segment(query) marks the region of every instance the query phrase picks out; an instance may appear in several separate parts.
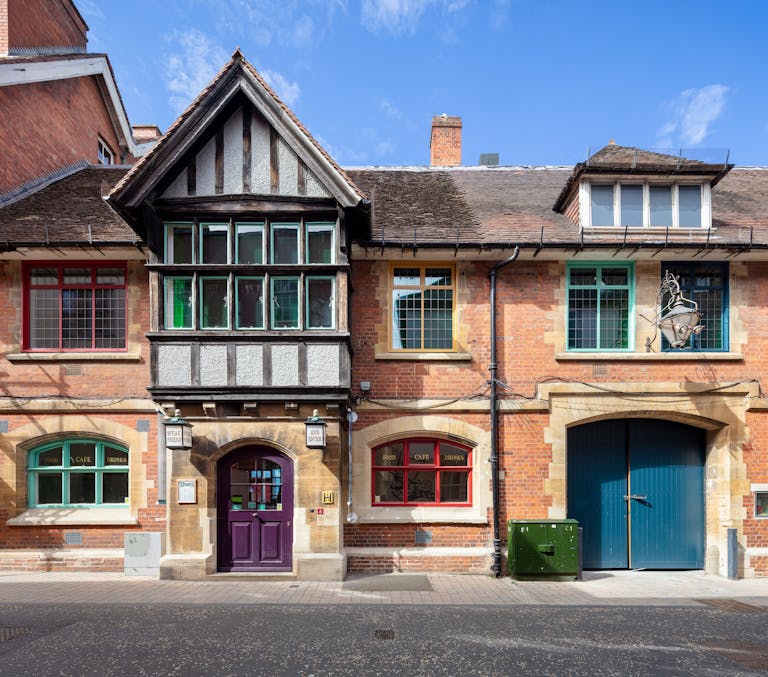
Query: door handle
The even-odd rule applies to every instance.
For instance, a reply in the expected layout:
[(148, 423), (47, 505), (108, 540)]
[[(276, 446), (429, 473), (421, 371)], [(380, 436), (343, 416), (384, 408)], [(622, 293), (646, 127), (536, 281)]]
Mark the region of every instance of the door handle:
[(643, 495), (636, 494), (632, 495), (625, 495), (624, 498), (626, 500), (634, 499), (636, 500), (643, 501), (647, 500), (647, 495)]

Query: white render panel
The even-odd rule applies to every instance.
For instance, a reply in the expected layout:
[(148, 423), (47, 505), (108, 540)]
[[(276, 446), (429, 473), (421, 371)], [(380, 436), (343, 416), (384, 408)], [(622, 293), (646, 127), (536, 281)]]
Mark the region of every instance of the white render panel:
[(306, 194), (310, 197), (330, 197), (330, 194), (325, 187), (308, 168), (306, 171)]
[(339, 345), (308, 344), (306, 347), (307, 381), (307, 386), (339, 386)]
[(298, 344), (272, 344), (271, 349), (272, 373), (272, 386), (294, 386), (299, 385)]
[(200, 384), (203, 386), (223, 386), (227, 385), (227, 349), (226, 345), (206, 345), (204, 344), (200, 346)]
[(191, 374), (191, 346), (187, 345), (160, 345), (158, 348), (158, 385), (163, 386), (190, 386), (192, 381)]
[(206, 144), (198, 154), (196, 158), (196, 195), (215, 195), (215, 136)]
[(278, 142), (279, 170), (279, 195), (298, 195), (298, 157), (281, 137)]
[(163, 197), (170, 198), (183, 197), (187, 197), (187, 169), (184, 168), (170, 186), (166, 190), (163, 194)]
[(238, 345), (236, 348), (236, 386), (263, 386), (263, 345)]
[(270, 127), (260, 116), (254, 115), (252, 120), (251, 131), (251, 192), (255, 194), (270, 194)]
[(243, 192), (243, 183), (242, 179), (243, 169), (243, 136), (242, 109), (238, 109), (225, 124), (223, 136), (223, 193), (228, 194), (239, 194)]

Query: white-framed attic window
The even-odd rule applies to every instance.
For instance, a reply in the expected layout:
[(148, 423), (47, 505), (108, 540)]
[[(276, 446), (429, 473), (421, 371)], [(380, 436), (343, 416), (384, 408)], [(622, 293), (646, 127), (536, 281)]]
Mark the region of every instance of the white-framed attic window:
[(107, 143), (99, 136), (97, 140), (98, 142), (98, 164), (107, 166), (114, 164), (114, 154)]

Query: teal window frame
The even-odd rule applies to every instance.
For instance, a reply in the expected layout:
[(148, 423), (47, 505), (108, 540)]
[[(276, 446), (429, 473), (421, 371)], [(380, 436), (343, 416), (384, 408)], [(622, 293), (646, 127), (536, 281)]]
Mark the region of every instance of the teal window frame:
[[(305, 225), (305, 260), (307, 264), (331, 264), (335, 263), (334, 257), (335, 251), (335, 241), (336, 237), (335, 230), (335, 222), (307, 222)], [(310, 244), (310, 233), (330, 232), (331, 236), (331, 240), (328, 255), (328, 260), (318, 261), (314, 261), (310, 260), (310, 255), (311, 251)]]
[[(264, 276), (236, 276), (234, 285), (235, 303), (236, 312), (235, 315), (235, 328), (239, 330), (244, 329), (248, 330), (255, 329), (263, 330), (266, 326), (266, 280)], [(243, 325), (240, 321), (241, 316), (240, 307), (240, 290), (239, 281), (260, 280), (262, 285), (261, 308), (262, 321), (260, 326), (255, 326)]]
[[(230, 325), (229, 312), (229, 301), (231, 293), (229, 289), (229, 275), (198, 275), (198, 290), (199, 296), (198, 301), (200, 324), (200, 329), (229, 329)], [(226, 291), (224, 298), (224, 309), (225, 323), (213, 325), (206, 322), (206, 311), (207, 305), (204, 297), (206, 282), (211, 281), (223, 281), (225, 285)]]
[[(196, 263), (195, 228), (193, 222), (164, 222), (164, 262), (168, 264), (192, 264)], [(191, 243), (190, 252), (192, 260), (188, 261), (176, 262), (172, 260), (174, 252), (172, 236), (172, 231), (177, 230), (189, 230), (191, 238)]]
[[(635, 275), (634, 262), (578, 262), (568, 262), (566, 266), (566, 347), (568, 352), (633, 352), (635, 339), (634, 325), (635, 309)], [(588, 348), (572, 347), (572, 333), (576, 328), (572, 328), (571, 306), (572, 292), (595, 289), (596, 293), (594, 323), (596, 346)], [(601, 311), (602, 301), (609, 292), (619, 290), (627, 290), (626, 329), (626, 347), (617, 347), (604, 345), (606, 338), (601, 333)], [(627, 273), (627, 285), (609, 285), (602, 282), (602, 273), (603, 269), (625, 269)], [(595, 284), (585, 285), (575, 285), (571, 283), (571, 272), (576, 269), (589, 269), (594, 268), (596, 272)]]
[[(103, 503), (103, 475), (108, 474), (125, 474), (128, 479), (128, 495), (126, 499), (130, 498), (130, 477), (129, 473), (130, 455), (128, 448), (121, 444), (90, 438), (72, 438), (49, 443), (33, 448), (28, 455), (27, 477), (28, 481), (28, 505), (32, 508), (52, 507), (101, 508), (128, 507), (128, 500), (121, 503)], [(93, 473), (95, 482), (94, 493), (95, 499), (93, 503), (70, 503), (70, 480), (71, 475)], [(41, 475), (56, 475), (61, 474), (61, 491), (62, 501), (58, 503), (42, 503), (38, 502), (38, 480)], [(96, 448), (95, 453), (95, 466), (71, 466), (70, 448), (74, 444), (94, 444)], [(60, 466), (40, 466), (37, 462), (41, 454), (58, 447), (62, 447), (62, 462)], [(105, 465), (105, 450), (107, 446), (127, 455), (125, 465)]]
[[(298, 222), (272, 222), (270, 225), (270, 252), (269, 261), (271, 265), (298, 265), (302, 260), (300, 248), (301, 236), (300, 238), (301, 224)], [(276, 232), (282, 230), (294, 230), (296, 253), (295, 260), (288, 262), (277, 262), (275, 259), (276, 250), (275, 245), (275, 236)]]
[[(301, 320), (302, 316), (301, 307), (301, 288), (299, 276), (272, 276), (269, 281), (270, 287), (270, 328), (276, 330), (297, 330), (301, 329)], [(277, 326), (276, 318), (277, 316), (276, 307), (277, 299), (274, 288), (276, 283), (285, 281), (295, 281), (296, 285), (296, 304), (295, 325), (285, 325)]]
[[(164, 312), (163, 325), (165, 329), (178, 330), (190, 330), (194, 328), (194, 283), (193, 276), (188, 275), (186, 276), (165, 276), (163, 282)], [(175, 289), (172, 293), (174, 294), (174, 300), (169, 300), (169, 286), (176, 281), (182, 282), (185, 281), (189, 283), (188, 322), (177, 325), (175, 322), (172, 323), (168, 320), (176, 318), (180, 310), (184, 317), (187, 313), (176, 306), (175, 300)]]
[[(305, 277), (304, 287), (305, 309), (305, 329), (335, 329), (336, 323), (336, 282), (335, 277), (331, 276), (309, 275)], [(330, 325), (324, 326), (316, 326), (310, 323), (311, 307), (311, 300), (309, 289), (311, 281), (328, 281), (331, 285), (330, 313), (331, 321)]]
[[(225, 221), (205, 221), (199, 223), (199, 261), (201, 265), (227, 265), (231, 263), (231, 230), (229, 222)], [(226, 232), (226, 253), (224, 261), (206, 261), (204, 255), (206, 238), (205, 237), (206, 230), (212, 227), (224, 228)]]
[[(264, 220), (259, 222), (236, 222), (234, 225), (235, 249), (235, 262), (238, 264), (264, 264), (265, 244), (265, 224)], [(241, 261), (240, 240), (240, 230), (245, 227), (252, 228), (257, 228), (261, 233), (261, 249), (259, 259), (258, 261)]]

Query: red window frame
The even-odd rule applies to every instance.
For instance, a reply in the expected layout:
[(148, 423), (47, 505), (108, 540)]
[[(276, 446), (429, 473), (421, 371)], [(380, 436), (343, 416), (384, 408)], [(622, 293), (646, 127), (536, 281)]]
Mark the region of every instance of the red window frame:
[[(128, 348), (127, 332), (128, 328), (128, 302), (127, 265), (125, 261), (80, 261), (63, 263), (54, 261), (41, 260), (23, 264), (23, 323), (22, 346), (24, 351), (44, 353), (71, 352), (126, 352)], [(58, 289), (59, 313), (58, 311), (58, 347), (31, 348), (30, 292), (34, 289)], [(63, 293), (64, 289), (86, 289), (91, 291), (91, 309), (90, 346), (85, 348), (63, 347)], [(96, 291), (105, 289), (124, 289), (122, 310), (124, 321), (123, 347), (117, 348), (96, 347)], [(36, 268), (48, 268), (57, 271), (57, 284), (32, 284), (31, 271)], [(101, 269), (119, 269), (123, 275), (123, 284), (96, 284), (97, 271)], [(64, 273), (65, 269), (90, 269), (90, 283), (72, 284), (64, 284)]]
[[(371, 503), (373, 507), (385, 507), (400, 506), (467, 507), (472, 505), (472, 449), (462, 444), (450, 440), (435, 438), (419, 437), (393, 440), (375, 447), (371, 451)], [(408, 501), (408, 471), (435, 472), (435, 502), (426, 502)], [(391, 471), (403, 473), (403, 502), (384, 501), (376, 500), (376, 471)], [(440, 476), (441, 472), (458, 472), (466, 474), (467, 482), (467, 502), (440, 502)], [(447, 444), (467, 452), (466, 465), (440, 465), (440, 444)], [(396, 465), (377, 465), (376, 460), (377, 451), (396, 444), (403, 444), (402, 459), (402, 464)], [(415, 443), (428, 444), (433, 444), (433, 463), (413, 463), (410, 459), (410, 445)]]

